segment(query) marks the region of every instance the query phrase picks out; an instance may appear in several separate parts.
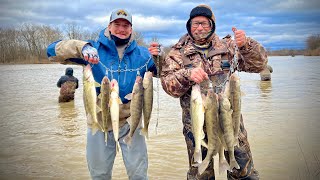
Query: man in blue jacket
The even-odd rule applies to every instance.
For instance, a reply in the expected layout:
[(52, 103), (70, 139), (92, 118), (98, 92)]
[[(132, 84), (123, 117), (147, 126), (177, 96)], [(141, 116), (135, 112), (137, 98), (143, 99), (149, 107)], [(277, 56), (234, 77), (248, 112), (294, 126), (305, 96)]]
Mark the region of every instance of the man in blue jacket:
[(65, 75), (60, 77), (60, 78), (57, 83), (57, 87), (59, 87), (60, 88), (59, 103), (64, 102), (68, 102), (74, 100), (74, 95), (75, 91), (78, 87), (78, 80), (77, 78), (73, 76), (73, 70), (71, 67), (67, 67), (65, 71)]
[[(124, 98), (127, 94), (131, 94), (138, 70), (142, 78), (147, 70), (157, 73), (157, 68), (152, 58), (152, 55), (156, 56), (162, 54), (158, 43), (152, 43), (148, 49), (137, 45), (137, 42), (134, 40), (132, 28), (132, 17), (130, 13), (123, 9), (112, 11), (109, 24), (107, 28), (103, 29), (100, 33), (98, 41), (93, 41), (67, 40), (57, 41), (49, 45), (47, 51), (49, 60), (59, 62), (65, 64), (77, 64), (84, 65), (91, 63), (93, 76), (96, 82), (100, 83), (103, 77), (107, 76), (111, 79), (117, 79), (119, 86), (119, 95), (123, 104), (120, 105), (119, 140), (125, 166), (130, 180), (143, 180), (147, 179), (148, 159), (147, 150), (144, 136), (139, 135), (140, 128), (135, 131), (132, 143), (129, 150), (123, 139), (130, 130), (129, 125), (126, 120), (130, 115), (130, 102)], [(89, 171), (92, 179), (112, 179), (112, 170), (116, 153), (116, 142), (114, 141), (112, 128), (106, 132), (108, 134), (106, 142), (104, 132), (98, 131), (92, 136), (90, 124), (88, 124), (86, 154)], [(96, 88), (98, 96), (100, 93), (100, 88)]]

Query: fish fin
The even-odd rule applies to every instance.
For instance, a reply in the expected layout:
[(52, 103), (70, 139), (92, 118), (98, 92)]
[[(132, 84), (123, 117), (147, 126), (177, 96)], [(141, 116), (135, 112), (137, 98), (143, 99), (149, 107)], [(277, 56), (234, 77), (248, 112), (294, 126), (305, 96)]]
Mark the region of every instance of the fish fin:
[(146, 89), (150, 86), (151, 83), (143, 83), (143, 88)]
[(97, 123), (102, 132), (106, 132), (105, 131), (104, 127), (101, 126), (99, 122)]
[(194, 153), (194, 157), (193, 155), (194, 159), (194, 162), (198, 163), (202, 163), (202, 155), (201, 150), (195, 150)]
[(203, 140), (202, 139), (201, 144), (202, 146), (208, 149), (208, 144)]
[(210, 162), (209, 160), (205, 159), (202, 163), (198, 165), (198, 172), (200, 176), (204, 171), (205, 171), (208, 166)]
[(95, 81), (94, 83), (95, 87), (101, 87), (101, 84)]
[(124, 98), (128, 100), (131, 100), (132, 98), (132, 93), (128, 93), (130, 94), (127, 94)]
[(87, 113), (87, 121), (93, 123), (93, 119), (90, 113)]
[(132, 136), (131, 138), (129, 135), (129, 134), (123, 139), (124, 143), (126, 143), (128, 146), (129, 148), (131, 145)]
[(102, 99), (102, 93), (101, 93), (97, 96), (99, 98), (97, 99)]
[(205, 107), (203, 103), (201, 110), (202, 112), (200, 113), (205, 113)]
[(203, 103), (203, 106), (204, 112), (208, 109), (207, 104), (208, 103)]
[(242, 96), (246, 96), (246, 93), (242, 91), (240, 91), (240, 95)]
[(230, 159), (230, 166), (229, 170), (232, 171), (233, 168), (239, 169), (240, 168), (238, 164), (235, 159)]
[(105, 132), (105, 144), (107, 145), (108, 136), (108, 132), (106, 130)]
[[(202, 102), (204, 102), (206, 101), (206, 96), (205, 95), (201, 93)], [(205, 103), (203, 103), (203, 104), (204, 104)]]
[(116, 144), (116, 152), (120, 152), (121, 150), (119, 141), (117, 141)]
[(205, 138), (205, 134), (202, 128), (201, 133), (201, 139), (203, 140)]
[(123, 104), (123, 101), (122, 103), (121, 98), (118, 98), (118, 102), (119, 104)]
[(110, 108), (113, 101), (113, 98), (110, 98), (109, 101), (108, 105)]
[(98, 130), (98, 128), (95, 123), (91, 126), (93, 127), (91, 129), (92, 135), (95, 135)]
[(219, 160), (219, 174), (221, 174), (230, 169), (229, 165), (225, 159), (221, 160)]
[(140, 135), (142, 135), (146, 137), (148, 139), (149, 139), (148, 136), (148, 129), (143, 128), (140, 132)]
[(125, 120), (127, 121), (130, 126), (132, 122), (131, 117), (130, 115), (130, 117)]
[(96, 109), (96, 111), (97, 113), (102, 111), (101, 106), (100, 108), (97, 104)]

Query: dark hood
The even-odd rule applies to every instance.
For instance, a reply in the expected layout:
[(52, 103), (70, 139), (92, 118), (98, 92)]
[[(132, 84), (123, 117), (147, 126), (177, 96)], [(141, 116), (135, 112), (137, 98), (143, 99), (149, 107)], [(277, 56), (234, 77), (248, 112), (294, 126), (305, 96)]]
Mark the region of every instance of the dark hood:
[(66, 68), (65, 75), (73, 76), (73, 69), (69, 67), (70, 68)]

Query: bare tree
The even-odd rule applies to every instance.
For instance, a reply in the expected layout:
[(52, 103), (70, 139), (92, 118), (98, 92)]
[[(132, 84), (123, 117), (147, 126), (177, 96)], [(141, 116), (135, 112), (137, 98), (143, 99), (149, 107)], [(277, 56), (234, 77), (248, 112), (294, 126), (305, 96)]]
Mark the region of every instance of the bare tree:
[(52, 27), (43, 25), (40, 30), (41, 32), (41, 34), (43, 38), (42, 42), (43, 40), (42, 46), (44, 49), (51, 43), (58, 40), (63, 39), (63, 32), (59, 30), (60, 29), (56, 27)]
[(316, 34), (318, 35), (313, 35), (308, 37), (306, 42), (307, 44), (307, 49), (312, 50), (316, 50), (314, 49), (320, 48), (320, 34)]
[(73, 22), (71, 23), (66, 24), (65, 33), (68, 39), (83, 39), (82, 31), (80, 26)]
[(82, 40), (94, 40), (94, 41), (98, 40), (99, 35), (100, 31), (99, 29), (99, 31), (91, 32), (87, 30), (88, 31), (83, 31), (82, 36)]
[(25, 41), (28, 46), (31, 56), (36, 56), (39, 63), (41, 62), (41, 56), (42, 52), (41, 45), (42, 38), (41, 33), (41, 26), (39, 26), (31, 24), (26, 23), (21, 26), (20, 32)]
[(16, 30), (12, 29), (8, 29), (0, 28), (0, 39), (1, 41), (0, 46), (0, 50), (1, 54), (0, 61), (2, 63), (10, 63), (14, 61), (18, 55), (17, 51), (18, 47), (16, 43), (16, 37), (18, 36), (18, 32)]
[(144, 41), (144, 37), (142, 33), (140, 32), (134, 31), (133, 34), (134, 39), (136, 40), (138, 45), (145, 46), (147, 46), (145, 42)]

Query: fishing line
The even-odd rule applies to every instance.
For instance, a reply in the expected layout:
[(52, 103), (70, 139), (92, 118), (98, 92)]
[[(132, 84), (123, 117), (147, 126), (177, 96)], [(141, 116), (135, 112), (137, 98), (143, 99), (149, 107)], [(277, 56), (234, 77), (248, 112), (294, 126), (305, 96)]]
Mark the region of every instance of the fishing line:
[(111, 73), (111, 77), (113, 74), (113, 73), (118, 72), (116, 73), (127, 72), (132, 72), (139, 71), (145, 67), (147, 68), (147, 66), (150, 61), (152, 57), (149, 57), (149, 58), (144, 65), (141, 66), (137, 68), (133, 69), (129, 69), (125, 68), (127, 67), (126, 65), (124, 69), (117, 68), (119, 69), (115, 70), (112, 70), (112, 65), (110, 70), (105, 64), (103, 64), (100, 60), (99, 62), (106, 70), (107, 71)]
[[(234, 72), (239, 69), (238, 54), (239, 56), (239, 49), (236, 43), (234, 45), (235, 50), (234, 53), (233, 58), (230, 65), (230, 69), (227, 76), (223, 82), (217, 86), (216, 87), (216, 93), (220, 88), (223, 92), (224, 91), (226, 83), (229, 81), (230, 81), (230, 75), (231, 77), (232, 73), (236, 73)], [(234, 34), (237, 29), (236, 28), (232, 28), (232, 32), (233, 30)], [(239, 74), (239, 70), (238, 73), (238, 77), (240, 78)]]
[(157, 59), (157, 63), (156, 61), (157, 65), (157, 113), (156, 120), (157, 118), (156, 125), (156, 133), (157, 135), (157, 131), (159, 122), (159, 118), (160, 104), (160, 100), (159, 89), (159, 85), (160, 71), (159, 73), (160, 69), (160, 57), (158, 54)]

